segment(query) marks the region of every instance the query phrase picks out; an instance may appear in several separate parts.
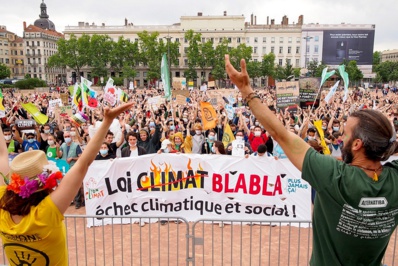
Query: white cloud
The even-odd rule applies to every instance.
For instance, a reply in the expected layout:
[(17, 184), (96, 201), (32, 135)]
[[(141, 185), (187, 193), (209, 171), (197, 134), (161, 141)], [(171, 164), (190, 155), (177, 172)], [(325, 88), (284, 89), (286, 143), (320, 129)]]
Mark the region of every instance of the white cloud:
[[(268, 16), (277, 23), (281, 21), (283, 16), (287, 15), (290, 23), (298, 21), (299, 15), (304, 15), (304, 23), (337, 24), (342, 22), (354, 24), (376, 24), (375, 50), (398, 49), (398, 36), (395, 24), (396, 10), (398, 10), (398, 0), (384, 0), (380, 1), (368, 0), (336, 0), (332, 1), (320, 0), (267, 0), (248, 0), (244, 1), (232, 0), (204, 1), (182, 0), (176, 0), (160, 1), (156, 0), (136, 1), (116, 0), (103, 2), (91, 0), (71, 0), (67, 1), (55, 0), (45, 0), (50, 18), (55, 24), (58, 31), (63, 31), (66, 25), (76, 26), (80, 21), (99, 24), (104, 23), (108, 25), (124, 25), (124, 18), (137, 25), (171, 24), (179, 22), (180, 16), (191, 16), (201, 12), (205, 15), (222, 15), (225, 10), (230, 15), (245, 15), (248, 22), (251, 14), (257, 15), (257, 24), (265, 24)], [(23, 28), (22, 24), (25, 20), (29, 25), (39, 17), (41, 1), (18, 0), (7, 6), (7, 12), (3, 12), (0, 20), (0, 24), (6, 26), (9, 31), (22, 35)]]

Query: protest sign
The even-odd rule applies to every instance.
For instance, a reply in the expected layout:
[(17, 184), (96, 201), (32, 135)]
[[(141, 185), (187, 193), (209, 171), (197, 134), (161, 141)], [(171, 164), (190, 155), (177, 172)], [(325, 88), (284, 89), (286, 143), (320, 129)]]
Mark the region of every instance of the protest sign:
[(185, 105), (186, 103), (186, 99), (188, 98), (180, 94), (179, 94), (177, 95), (176, 96), (176, 103), (181, 106), (181, 105)]
[(215, 81), (209, 81), (207, 87), (213, 87), (214, 89), (215, 85)]
[[(188, 221), (194, 221), (200, 219), (233, 219), (238, 216), (242, 219), (280, 221), (307, 221), (311, 219), (311, 186), (301, 178), (301, 173), (286, 159), (277, 160), (265, 157), (256, 157), (244, 160), (240, 157), (216, 155), (176, 154), (151, 154), (132, 158), (122, 158), (111, 161), (96, 161), (90, 166), (83, 183), (86, 206), (86, 215), (125, 216), (143, 216), (182, 217)], [(105, 224), (130, 223), (131, 219), (112, 219), (108, 218), (90, 219), (86, 220), (88, 226), (101, 226)]]
[(309, 101), (312, 102), (316, 100), (317, 94), (319, 90), (320, 84), (320, 78), (300, 78), (299, 81), (299, 88), (300, 102), (305, 102)]
[(72, 106), (68, 105), (67, 106), (57, 107), (55, 107), (55, 116), (57, 120), (60, 117), (71, 117), (73, 115), (73, 111)]
[(295, 105), (298, 104), (299, 98), (299, 83), (298, 81), (294, 81), (292, 82), (277, 82), (276, 85), (276, 99), (277, 107), (282, 108)]
[(180, 89), (178, 90), (186, 89), (186, 78), (183, 78), (173, 77), (172, 86), (173, 89), (178, 89), (176, 90)]
[(60, 96), (61, 100), (63, 104), (64, 105), (68, 105), (69, 103), (69, 97), (67, 93), (61, 93)]

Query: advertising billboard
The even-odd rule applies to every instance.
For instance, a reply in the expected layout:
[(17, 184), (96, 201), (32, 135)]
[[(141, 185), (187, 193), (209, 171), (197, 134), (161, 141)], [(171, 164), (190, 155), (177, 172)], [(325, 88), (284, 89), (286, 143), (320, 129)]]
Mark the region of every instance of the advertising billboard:
[(328, 65), (338, 65), (342, 63), (344, 59), (349, 61), (356, 60), (358, 65), (372, 65), (373, 58), (374, 38), (374, 30), (325, 30), (323, 37), (323, 51), (322, 62)]

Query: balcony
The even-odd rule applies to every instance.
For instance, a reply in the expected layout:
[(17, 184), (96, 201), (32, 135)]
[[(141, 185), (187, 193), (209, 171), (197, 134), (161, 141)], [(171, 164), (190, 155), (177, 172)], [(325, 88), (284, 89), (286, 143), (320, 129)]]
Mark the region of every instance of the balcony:
[(34, 57), (38, 57), (40, 55), (30, 53), (26, 53), (26, 57), (30, 58)]

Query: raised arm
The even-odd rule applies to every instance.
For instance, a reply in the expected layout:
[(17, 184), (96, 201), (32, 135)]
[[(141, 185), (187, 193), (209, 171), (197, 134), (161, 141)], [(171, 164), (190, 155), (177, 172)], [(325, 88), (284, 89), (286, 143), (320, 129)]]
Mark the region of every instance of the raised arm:
[(301, 172), (305, 155), (310, 146), (306, 143), (298, 136), (286, 130), (283, 125), (266, 105), (262, 103), (258, 96), (254, 92), (250, 84), (250, 80), (246, 68), (246, 62), (242, 59), (240, 63), (242, 71), (238, 72), (232, 65), (229, 59), (229, 55), (225, 55), (225, 60), (227, 73), (231, 80), (239, 89), (243, 97), (248, 103), (254, 115), (269, 133), (280, 145), (287, 156), (294, 165), (295, 165)]
[[(8, 152), (7, 147), (3, 133), (1, 126), (0, 128), (0, 173), (4, 175), (6, 175), (9, 173), (9, 169)], [(0, 176), (0, 186), (5, 185), (4, 180), (2, 176)]]
[(114, 118), (122, 112), (127, 110), (133, 106), (133, 103), (127, 103), (113, 109), (105, 108), (104, 111), (104, 118), (101, 125), (93, 137), (76, 163), (64, 177), (58, 188), (51, 194), (51, 198), (62, 214), (64, 213), (70, 204), (80, 187), (88, 168), (95, 158)]

